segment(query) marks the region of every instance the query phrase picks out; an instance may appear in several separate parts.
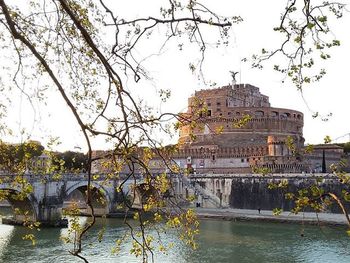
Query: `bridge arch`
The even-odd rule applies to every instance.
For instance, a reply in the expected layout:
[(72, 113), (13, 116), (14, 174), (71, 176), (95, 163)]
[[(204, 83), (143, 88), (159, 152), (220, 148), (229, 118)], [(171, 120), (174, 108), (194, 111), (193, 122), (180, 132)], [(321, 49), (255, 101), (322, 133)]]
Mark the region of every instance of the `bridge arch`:
[[(100, 208), (100, 211), (96, 214), (100, 215), (107, 214), (113, 210), (113, 197), (111, 197), (107, 189), (103, 186), (97, 183), (93, 182), (91, 182), (91, 186), (93, 190), (93, 195), (95, 195), (92, 201), (95, 206), (94, 208), (97, 208), (97, 203), (96, 200), (100, 198), (102, 198), (106, 201), (104, 214)], [(74, 191), (78, 191), (84, 195), (85, 197), (86, 195), (85, 191), (87, 190), (87, 186), (88, 186), (86, 181), (82, 181), (74, 184), (68, 187), (65, 191), (65, 199), (71, 195)], [(103, 206), (104, 205), (100, 203), (100, 205), (102, 205)]]
[[(39, 206), (36, 199), (33, 194), (23, 195), (21, 189), (5, 185), (0, 185), (0, 192), (5, 194), (4, 199), (8, 201), (11, 206), (14, 213), (14, 218), (18, 223), (22, 223), (25, 221), (33, 221), (33, 222), (38, 220)], [(24, 213), (29, 213), (25, 216)]]
[(149, 198), (153, 198), (158, 199), (159, 195), (157, 191), (153, 186), (146, 183), (140, 183), (135, 186), (134, 185), (134, 189), (130, 191), (128, 195), (131, 199), (131, 204), (133, 208), (140, 209), (147, 203), (148, 199)]

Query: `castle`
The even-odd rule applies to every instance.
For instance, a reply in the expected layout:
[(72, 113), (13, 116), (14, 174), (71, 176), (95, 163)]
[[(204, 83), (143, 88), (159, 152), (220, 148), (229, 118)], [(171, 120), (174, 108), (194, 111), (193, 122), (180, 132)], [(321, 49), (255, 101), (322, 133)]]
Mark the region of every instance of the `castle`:
[[(338, 162), (343, 154), (343, 148), (336, 145), (324, 145), (314, 146), (313, 152), (305, 154), (303, 132), (303, 113), (295, 110), (271, 107), (268, 96), (261, 94), (258, 87), (248, 84), (236, 84), (222, 87), (197, 91), (188, 100), (188, 107), (186, 112), (180, 115), (179, 136), (177, 151), (170, 156), (179, 167), (187, 169), (192, 173), (203, 174), (220, 174), (251, 173), (255, 170), (264, 170), (273, 173), (292, 173), (329, 171), (330, 164)], [(159, 158), (155, 157), (149, 164), (153, 173), (165, 172), (166, 167)], [(101, 172), (101, 166), (96, 162), (93, 166), (93, 172)], [(327, 155), (327, 161), (323, 160)]]
[[(180, 149), (174, 158), (179, 162), (180, 166), (186, 166), (200, 173), (248, 173), (252, 171), (252, 167), (265, 167), (274, 172), (296, 172), (302, 170), (302, 162), (292, 153), (299, 151), (304, 145), (303, 130), (303, 114), (298, 111), (288, 109), (271, 107), (268, 96), (261, 94), (258, 87), (247, 84), (237, 84), (211, 89), (197, 91), (188, 101), (188, 109), (184, 116), (191, 118), (196, 118), (195, 112), (199, 106), (205, 107), (204, 114), (200, 113), (196, 121), (199, 125), (193, 129), (190, 122), (181, 126), (179, 142)], [(180, 161), (186, 157), (186, 164)]]

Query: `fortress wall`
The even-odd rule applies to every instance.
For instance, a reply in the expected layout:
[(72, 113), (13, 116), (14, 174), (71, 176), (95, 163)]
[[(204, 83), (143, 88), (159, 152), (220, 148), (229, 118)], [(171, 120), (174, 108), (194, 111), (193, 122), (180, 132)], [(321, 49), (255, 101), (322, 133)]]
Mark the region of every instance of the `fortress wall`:
[[(271, 179), (264, 178), (247, 180), (236, 178), (232, 180), (232, 185), (230, 197), (230, 206), (234, 208), (251, 209), (258, 209), (271, 210), (275, 208), (280, 208), (286, 211), (290, 211), (294, 206), (293, 202), (285, 199), (285, 193), (289, 192), (293, 193), (297, 193), (298, 190), (309, 186), (315, 183), (315, 180), (291, 179), (288, 180), (288, 185), (286, 189), (268, 189), (268, 185)], [(343, 189), (349, 190), (350, 187), (342, 184), (332, 179), (325, 179), (320, 186), (325, 189), (325, 192), (332, 192), (340, 196)], [(333, 205), (325, 210), (335, 213), (340, 213), (341, 211), (337, 205)], [(347, 209), (350, 209), (350, 203), (345, 203)], [(275, 183), (281, 180), (275, 179)], [(308, 211), (312, 211), (310, 208)]]
[(266, 133), (270, 134), (277, 133), (285, 134), (296, 135), (302, 136), (302, 129), (303, 125), (301, 121), (295, 120), (284, 120), (269, 118), (254, 118), (250, 120), (244, 125), (242, 127), (238, 127), (234, 124), (238, 122), (233, 118), (218, 118), (216, 119), (207, 119), (202, 121), (198, 121), (198, 127), (191, 130), (189, 126), (187, 125), (181, 128), (180, 135), (180, 140), (187, 140), (187, 136), (191, 133), (197, 136), (202, 135), (218, 134), (228, 132), (233, 133), (247, 133), (251, 132), (258, 133)]
[(231, 158), (257, 156), (265, 155), (268, 153), (268, 149), (266, 145), (253, 145), (247, 147), (239, 146), (227, 148), (219, 148), (214, 146), (212, 147), (209, 146), (205, 147), (201, 147), (185, 148), (181, 149), (175, 154), (172, 156), (175, 158), (181, 159), (189, 157), (201, 159), (208, 159), (206, 158), (212, 159), (213, 155), (217, 158), (226, 158), (229, 163)]
[[(302, 174), (293, 175), (263, 176), (242, 174), (233, 176), (217, 175), (213, 176), (207, 175), (205, 176), (201, 175), (193, 176), (191, 180), (199, 182), (201, 186), (219, 197), (219, 193), (222, 193), (223, 200), (230, 204), (230, 208), (247, 209), (253, 209), (272, 210), (275, 208), (281, 208), (285, 211), (290, 211), (294, 206), (292, 201), (285, 199), (285, 192), (297, 193), (299, 189), (315, 184), (316, 180)], [(350, 191), (350, 186), (342, 184), (333, 176), (325, 176), (324, 174), (319, 176), (322, 178), (320, 186), (324, 188), (326, 192), (331, 192), (340, 196), (343, 189)], [(284, 189), (267, 189), (270, 182), (280, 183), (282, 179), (288, 181), (288, 186)], [(333, 205), (325, 210), (327, 211), (335, 213), (341, 213), (341, 211), (337, 205)], [(349, 212), (350, 210), (350, 202), (345, 202), (344, 204)]]

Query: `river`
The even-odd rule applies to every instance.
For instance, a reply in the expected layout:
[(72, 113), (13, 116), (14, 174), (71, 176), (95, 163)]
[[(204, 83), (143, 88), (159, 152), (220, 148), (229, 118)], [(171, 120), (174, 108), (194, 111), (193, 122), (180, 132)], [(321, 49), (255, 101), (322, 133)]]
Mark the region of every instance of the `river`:
[[(291, 263), (297, 262), (350, 263), (350, 239), (343, 228), (337, 228), (308, 226), (304, 226), (304, 238), (300, 235), (302, 227), (297, 225), (270, 223), (256, 223), (208, 220), (202, 220), (200, 225), (199, 248), (194, 251), (176, 239), (171, 233), (164, 238), (168, 242), (174, 242), (175, 246), (165, 255), (158, 252), (155, 257), (155, 262), (196, 262), (200, 263), (211, 262), (220, 263), (231, 262), (243, 263), (248, 262), (261, 263), (266, 262), (271, 263), (276, 262)], [(12, 263), (25, 262), (45, 263), (62, 262), (82, 262), (68, 253), (69, 245), (60, 240), (60, 237), (66, 233), (67, 229), (46, 228), (37, 233), (37, 244), (33, 247), (30, 241), (21, 239), (28, 229), (18, 226), (0, 225), (0, 262)], [(122, 235), (126, 228), (120, 219), (98, 219), (96, 226), (90, 233), (85, 243), (84, 252), (90, 262), (140, 262), (141, 260), (129, 254), (130, 245), (124, 244), (119, 255), (112, 255), (111, 250), (116, 239)], [(96, 237), (98, 230), (105, 225), (106, 231), (103, 241), (98, 242)]]

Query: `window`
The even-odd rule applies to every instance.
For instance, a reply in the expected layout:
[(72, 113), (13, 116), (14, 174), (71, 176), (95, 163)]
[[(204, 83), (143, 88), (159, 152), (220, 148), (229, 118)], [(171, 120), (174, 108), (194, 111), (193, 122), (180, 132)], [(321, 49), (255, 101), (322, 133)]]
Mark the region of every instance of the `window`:
[(255, 111), (255, 117), (263, 117), (264, 116), (264, 112), (262, 111)]
[(241, 160), (242, 164), (244, 161), (243, 157)]
[(271, 112), (271, 117), (277, 117), (278, 116), (278, 112), (274, 111)]
[(208, 110), (207, 112), (207, 116), (211, 116), (211, 110)]
[(221, 109), (219, 108), (217, 108), (217, 112), (221, 112)]

